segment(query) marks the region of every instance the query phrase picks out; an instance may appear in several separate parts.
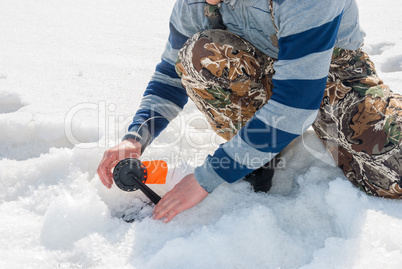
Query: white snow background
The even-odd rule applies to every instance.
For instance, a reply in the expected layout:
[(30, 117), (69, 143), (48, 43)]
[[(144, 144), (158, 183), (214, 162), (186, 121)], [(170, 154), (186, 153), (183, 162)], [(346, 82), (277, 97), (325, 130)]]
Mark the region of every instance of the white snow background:
[[(316, 136), (311, 130), (287, 148), (284, 154), (286, 169), (277, 171), (270, 194), (254, 193), (247, 182), (221, 185), (199, 205), (184, 212), (167, 224), (151, 219), (152, 209), (146, 197), (139, 192), (125, 193), (114, 186), (110, 191), (100, 183), (95, 171), (105, 149), (119, 141), (137, 108), (144, 90), (159, 60), (168, 36), (168, 21), (174, 0), (131, 1), (93, 0), (1, 0), (0, 13), (0, 268), (276, 268), (402, 268), (402, 202), (367, 196), (353, 186), (334, 165)], [(170, 168), (167, 185), (151, 187), (162, 195), (197, 165), (222, 142), (208, 127), (193, 104), (189, 102), (184, 113), (169, 126), (146, 151), (143, 158), (166, 158)], [(398, 0), (359, 0), (362, 24), (367, 33), (365, 48), (375, 63), (380, 76), (394, 91), (402, 93), (402, 3)], [(132, 223), (126, 223), (119, 218), (123, 212), (134, 208), (139, 219)]]

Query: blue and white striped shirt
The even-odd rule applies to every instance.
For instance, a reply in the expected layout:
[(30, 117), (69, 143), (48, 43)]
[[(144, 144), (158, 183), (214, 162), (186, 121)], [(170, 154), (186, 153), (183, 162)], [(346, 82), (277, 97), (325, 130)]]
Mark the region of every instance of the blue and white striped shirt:
[[(308, 128), (314, 122), (323, 97), (333, 49), (335, 47), (353, 50), (358, 49), (363, 43), (364, 34), (359, 25), (358, 10), (355, 0), (274, 0), (274, 13), (275, 23), (278, 28), (279, 49), (272, 44), (270, 36), (276, 32), (269, 11), (269, 1), (252, 0), (236, 1), (234, 8), (223, 3), (220, 9), (224, 23), (228, 31), (238, 34), (250, 42), (268, 56), (278, 59), (274, 65), (273, 92), (271, 99), (258, 111), (233, 139), (221, 145), (212, 156), (208, 156), (203, 165), (195, 168), (195, 177), (203, 188), (210, 192), (223, 182), (235, 182), (266, 163)], [(129, 133), (125, 138), (135, 138), (141, 142), (144, 148), (155, 138), (182, 109), (188, 98), (174, 67), (179, 50), (189, 37), (202, 30), (209, 29), (209, 23), (204, 14), (205, 1), (195, 0), (177, 0), (170, 19), (170, 34), (161, 62), (157, 65), (156, 70), (145, 92), (140, 106), (129, 129)]]

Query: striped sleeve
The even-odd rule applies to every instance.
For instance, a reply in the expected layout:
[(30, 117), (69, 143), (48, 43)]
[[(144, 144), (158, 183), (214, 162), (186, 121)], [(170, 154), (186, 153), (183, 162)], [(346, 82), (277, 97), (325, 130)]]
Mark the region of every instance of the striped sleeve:
[[(178, 0), (174, 7), (170, 18), (169, 27), (170, 32), (167, 44), (163, 53), (161, 62), (156, 67), (156, 69), (146, 89), (139, 107), (129, 128), (129, 132), (123, 138), (123, 140), (131, 138), (139, 141), (142, 145), (142, 150), (165, 129), (169, 122), (175, 118), (187, 102), (188, 98), (184, 88), (182, 87), (180, 79), (175, 70), (175, 63), (177, 58), (178, 52), (190, 36), (196, 33), (203, 26), (196, 26), (189, 10), (190, 5), (194, 5), (193, 1)], [(198, 2), (202, 5), (201, 9), (205, 3)], [(202, 17), (200, 21), (203, 22)]]
[[(195, 177), (204, 189), (211, 193), (219, 185), (224, 182), (233, 183), (269, 161), (292, 141), (304, 132), (314, 122), (323, 97), (333, 49), (342, 17), (342, 6), (331, 0), (315, 1), (305, 0), (297, 8), (294, 1), (277, 1), (274, 10), (279, 13), (274, 15), (279, 18), (278, 24), (280, 29), (279, 35), (279, 52), (278, 61), (274, 64), (275, 72), (273, 80), (274, 87), (272, 97), (251, 119), (238, 133), (232, 140), (221, 145), (212, 156), (208, 156), (203, 165), (195, 168)], [(323, 7), (323, 2), (330, 6)]]

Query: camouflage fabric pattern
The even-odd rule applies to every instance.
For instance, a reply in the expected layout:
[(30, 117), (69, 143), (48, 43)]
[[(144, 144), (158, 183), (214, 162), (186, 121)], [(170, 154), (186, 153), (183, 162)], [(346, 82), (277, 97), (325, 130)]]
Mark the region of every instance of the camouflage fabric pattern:
[(220, 3), (216, 5), (213, 5), (206, 3), (204, 10), (204, 13), (207, 19), (209, 20), (211, 29), (221, 29), (225, 30), (227, 28), (224, 24), (222, 18), (219, 8), (220, 8)]
[(219, 9), (220, 5), (214, 5), (206, 4), (204, 10), (205, 15), (206, 17), (215, 18), (219, 18), (221, 17)]
[(391, 91), (376, 74), (374, 65), (366, 53), (360, 50), (350, 51), (335, 48), (332, 58), (326, 89), (318, 117), (313, 125), (314, 129), (348, 179), (354, 184), (369, 194), (390, 198), (402, 198), (402, 96)]
[(191, 37), (180, 51), (176, 66), (176, 70), (182, 78), (182, 83), (185, 87), (188, 95), (205, 115), (215, 132), (226, 140), (230, 140), (269, 99), (272, 94), (272, 77), (274, 73), (273, 66), (274, 60), (257, 50), (252, 44), (238, 36), (222, 30), (211, 30), (201, 32)]
[[(374, 65), (366, 54), (360, 50), (352, 51), (336, 48), (333, 53), (327, 84), (318, 117), (313, 125), (314, 129), (348, 179), (355, 185), (369, 194), (389, 198), (402, 198), (402, 96), (394, 93), (377, 76)], [(176, 69), (189, 96), (193, 100), (200, 111), (204, 113), (215, 132), (229, 141), (269, 99), (272, 94), (272, 77), (274, 73), (273, 64), (276, 60), (263, 54), (250, 43), (237, 35), (221, 30), (208, 30), (196, 34), (188, 40), (179, 53)]]

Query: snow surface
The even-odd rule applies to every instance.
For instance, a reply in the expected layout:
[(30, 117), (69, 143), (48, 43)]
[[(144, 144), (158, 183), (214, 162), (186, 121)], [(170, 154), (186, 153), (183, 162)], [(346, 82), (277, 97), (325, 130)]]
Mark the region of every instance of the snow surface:
[[(221, 185), (198, 206), (184, 212), (167, 224), (150, 219), (152, 208), (142, 193), (124, 193), (115, 187), (110, 190), (104, 188), (96, 174), (96, 169), (105, 149), (119, 141), (139, 104), (144, 89), (159, 59), (168, 35), (168, 20), (174, 0), (133, 1), (91, 0), (72, 1), (68, 0), (1, 0), (0, 16), (0, 268), (298, 268), (402, 268), (402, 202), (369, 197), (353, 187), (336, 167), (313, 132), (309, 131), (285, 150), (286, 169), (276, 171), (271, 194), (253, 193), (247, 182)], [(189, 103), (185, 108), (186, 113), (177, 118), (144, 154), (143, 158), (167, 159), (170, 169), (166, 186), (152, 186), (161, 196), (197, 165), (222, 142), (209, 128), (193, 104)], [(358, 0), (361, 11), (361, 21), (367, 33), (365, 48), (376, 64), (379, 75), (394, 91), (402, 93), (402, 16), (402, 3), (398, 0)], [(138, 220), (130, 224), (118, 218), (127, 210), (136, 212)]]

